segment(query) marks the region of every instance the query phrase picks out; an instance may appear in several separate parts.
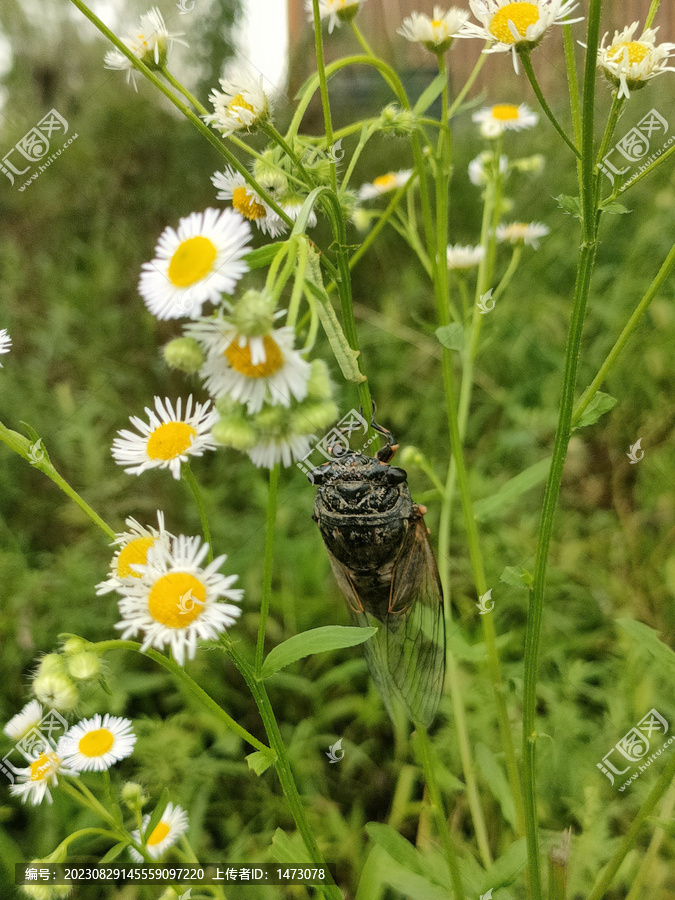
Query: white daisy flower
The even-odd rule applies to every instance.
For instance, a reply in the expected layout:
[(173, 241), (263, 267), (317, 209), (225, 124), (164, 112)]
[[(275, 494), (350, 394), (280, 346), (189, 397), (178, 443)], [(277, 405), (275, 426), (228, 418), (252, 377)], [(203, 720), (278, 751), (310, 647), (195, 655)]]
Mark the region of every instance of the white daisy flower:
[(155, 250), (155, 259), (143, 264), (138, 289), (148, 309), (161, 320), (185, 317), (197, 318), (201, 315), (203, 303), (219, 303), (222, 293), (232, 294), (239, 280), (248, 270), (248, 265), (242, 258), (250, 249), (251, 230), (249, 224), (233, 210), (219, 210), (208, 208), (202, 213), (193, 213), (179, 220), (177, 231), (168, 226), (159, 237)]
[(240, 333), (234, 325), (220, 316), (214, 319), (205, 319), (186, 329), (187, 335), (196, 338), (208, 355), (200, 371), (206, 388), (215, 400), (225, 396), (246, 405), (250, 414), (258, 413), (264, 404), (289, 406), (292, 398), (302, 400), (306, 396), (310, 366), (294, 348), (294, 330), (289, 327), (274, 329), (258, 337)]
[(209, 402), (195, 403), (193, 413), (193, 396), (189, 396), (182, 416), (182, 400), (178, 399), (174, 410), (170, 400), (155, 397), (155, 411), (146, 407), (145, 412), (149, 420), (148, 424), (138, 417), (130, 417), (130, 422), (138, 429), (140, 435), (125, 429), (118, 431), (119, 437), (113, 441), (112, 454), (118, 464), (125, 467), (125, 473), (139, 475), (151, 468), (168, 468), (176, 479), (180, 478), (180, 466), (190, 458), (203, 455), (204, 451), (215, 449), (216, 445), (210, 435), (211, 428), (218, 419), (218, 415)]
[(605, 34), (598, 52), (598, 65), (611, 83), (620, 88), (618, 97), (630, 98), (630, 91), (643, 87), (647, 81), (666, 71), (675, 71), (675, 68), (665, 65), (675, 53), (675, 44), (669, 43), (655, 44), (657, 29), (645, 29), (639, 39), (633, 40), (639, 23), (635, 21), (631, 26), (615, 33), (611, 43), (605, 48), (605, 42), (609, 33)]
[[(141, 837), (138, 828), (130, 833), (137, 843), (143, 843), (150, 856), (154, 859), (160, 858), (167, 849), (174, 844), (188, 830), (188, 819), (187, 814), (180, 806), (168, 803), (160, 821), (145, 842), (141, 842)], [(129, 851), (133, 860), (140, 863), (144, 862), (143, 858), (135, 849), (130, 847)], [(142, 826), (144, 832), (152, 816), (148, 814), (143, 817)]]
[[(492, 155), (489, 151), (485, 151), (471, 161), (468, 166), (468, 172), (471, 183), (477, 186), (482, 187), (486, 186), (491, 178), (491, 166), (488, 168)], [(499, 173), (503, 175), (507, 174), (509, 163), (507, 155), (501, 155), (499, 159)]]
[(115, 763), (131, 755), (136, 740), (131, 721), (125, 718), (113, 716), (96, 714), (94, 717), (80, 721), (69, 729), (60, 739), (57, 750), (65, 765), (78, 772), (85, 771), (102, 771), (109, 768)]
[(271, 208), (247, 182), (243, 175), (228, 166), (224, 171), (215, 173), (210, 180), (218, 190), (216, 197), (220, 200), (231, 200), (235, 211), (246, 219), (255, 223), (262, 233), (274, 238), (286, 232), (287, 228), (286, 224)]
[(163, 511), (157, 511), (158, 528), (141, 526), (133, 517), (129, 517), (124, 521), (130, 530), (116, 535), (112, 545), (118, 547), (113, 556), (110, 565), (110, 573), (107, 579), (96, 586), (96, 593), (100, 595), (118, 590), (130, 579), (136, 579), (140, 577), (135, 567), (146, 563), (148, 550), (158, 541), (168, 544), (173, 536), (165, 530)]
[(285, 467), (291, 466), (292, 462), (304, 459), (310, 452), (312, 444), (308, 435), (289, 434), (262, 441), (254, 447), (247, 451), (247, 454), (256, 467), (271, 469), (279, 462)]
[(43, 710), (41, 705), (38, 700), (32, 700), (21, 709), (21, 711), (14, 716), (8, 721), (3, 730), (8, 737), (16, 741), (20, 740), (42, 721), (43, 714)]
[(240, 68), (228, 78), (219, 79), (222, 91), (214, 90), (208, 97), (214, 108), (214, 113), (203, 116), (204, 121), (226, 136), (241, 130), (251, 131), (269, 118), (270, 108), (270, 100), (263, 89), (263, 75), (254, 75), (249, 71)]
[(150, 647), (161, 650), (168, 645), (178, 665), (183, 665), (186, 659), (193, 659), (196, 653), (198, 639), (213, 640), (228, 627), (234, 624), (241, 612), (240, 608), (229, 603), (218, 602), (220, 597), (240, 602), (244, 590), (230, 588), (238, 576), (223, 576), (217, 571), (228, 558), (222, 554), (202, 569), (201, 565), (208, 552), (208, 544), (204, 544), (199, 537), (187, 537), (180, 535), (171, 542), (170, 548), (158, 543), (149, 551), (146, 565), (138, 569), (141, 575), (137, 583), (124, 585), (124, 594), (118, 605), (123, 619), (114, 627), (122, 632), (122, 639), (136, 636), (140, 631), (143, 636), (142, 653)]
[(571, 20), (566, 18), (578, 5), (577, 0), (532, 0), (526, 3), (519, 0), (469, 0), (469, 5), (473, 14), (480, 24), (467, 22), (458, 36), (466, 38), (477, 37), (484, 41), (493, 42), (493, 46), (483, 52), (490, 53), (512, 51), (514, 69), (518, 73), (517, 52), (532, 49), (542, 40), (549, 27), (555, 24), (566, 24), (581, 21), (579, 18)]
[[(286, 214), (293, 222), (296, 222), (306, 198), (300, 195), (291, 195), (282, 200), (281, 207)], [(317, 217), (313, 209), (307, 219), (307, 228), (314, 228), (317, 224)]]
[(407, 183), (413, 171), (408, 169), (395, 172), (390, 172), (384, 175), (376, 177), (373, 182), (362, 185), (359, 191), (359, 200), (368, 200), (378, 197), (383, 194), (393, 191)]
[[(147, 66), (152, 69), (157, 69), (166, 65), (168, 50), (173, 43), (177, 43), (187, 46), (185, 42), (179, 39), (182, 34), (170, 34), (167, 29), (163, 18), (158, 8), (154, 6), (149, 12), (141, 16), (139, 30), (130, 32), (122, 41), (133, 54)], [(131, 81), (136, 90), (135, 77), (136, 71), (130, 60), (118, 50), (114, 49), (106, 53), (104, 63), (105, 68), (116, 70), (122, 70), (127, 72), (127, 82)]]
[(481, 124), (481, 132), (484, 137), (492, 138), (500, 136), (507, 130), (519, 131), (536, 125), (539, 117), (524, 103), (518, 106), (511, 104), (498, 104), (484, 108), (473, 114), (472, 121)]
[(23, 803), (28, 801), (33, 805), (39, 805), (46, 796), (48, 803), (52, 802), (50, 787), (56, 786), (58, 782), (57, 775), (76, 775), (75, 771), (65, 766), (62, 759), (51, 749), (42, 753), (32, 760), (29, 767), (17, 769), (17, 783), (10, 785), (10, 793), (15, 796), (20, 796)]
[(453, 7), (446, 12), (439, 6), (434, 6), (433, 17), (415, 12), (403, 20), (402, 26), (397, 32), (409, 41), (421, 43), (428, 50), (435, 53), (445, 52), (451, 45), (462, 27), (468, 21), (469, 13), (459, 8)]
[(512, 222), (514, 223), (498, 225), (496, 231), (496, 236), (499, 241), (512, 243), (512, 245), (525, 244), (537, 249), (539, 245), (540, 238), (547, 236), (550, 230), (546, 225), (539, 223), (528, 223)]
[(447, 264), (449, 269), (462, 270), (471, 268), (480, 264), (484, 257), (486, 249), (482, 246), (458, 245), (449, 245), (447, 248)]
[[(12, 340), (8, 333), (6, 329), (0, 329), (0, 354), (5, 354), (9, 352), (12, 345)], [(0, 362), (0, 368), (2, 365)]]
[[(321, 20), (328, 19), (328, 29), (330, 33), (343, 22), (348, 22), (352, 20), (358, 12), (360, 7), (365, 0), (319, 0), (319, 12)], [(312, 0), (305, 0), (306, 9), (309, 15), (310, 21), (313, 21), (313, 5)]]

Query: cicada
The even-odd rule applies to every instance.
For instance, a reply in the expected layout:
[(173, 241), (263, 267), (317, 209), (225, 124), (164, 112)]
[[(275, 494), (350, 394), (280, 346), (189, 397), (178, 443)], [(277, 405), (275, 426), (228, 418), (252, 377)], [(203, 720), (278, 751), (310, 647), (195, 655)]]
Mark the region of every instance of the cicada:
[(445, 634), (442, 591), (438, 571), (423, 516), (426, 510), (412, 501), (405, 470), (389, 464), (397, 448), (391, 433), (373, 422), (373, 428), (386, 438), (386, 444), (371, 457), (339, 446), (333, 449), (334, 458), (311, 472), (308, 477), (317, 487), (313, 517), (319, 527), (336, 580), (346, 600), (353, 621), (360, 626), (376, 625), (377, 633), (363, 644), (369, 671), (393, 720), (397, 717), (397, 707), (401, 707), (414, 723), (428, 727), (434, 719), (443, 689), (445, 666)]

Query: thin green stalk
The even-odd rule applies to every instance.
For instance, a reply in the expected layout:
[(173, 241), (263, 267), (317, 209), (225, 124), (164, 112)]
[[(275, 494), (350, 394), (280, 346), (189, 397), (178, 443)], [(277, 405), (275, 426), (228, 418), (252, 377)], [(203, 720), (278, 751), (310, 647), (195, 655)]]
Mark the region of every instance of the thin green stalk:
[(192, 493), (198, 508), (204, 539), (208, 546), (207, 558), (209, 563), (213, 561), (213, 549), (210, 529), (203, 496), (201, 490), (188, 461), (181, 464), (181, 472), (183, 479), (189, 487)]
[(263, 663), (265, 634), (271, 596), (273, 566), (274, 537), (276, 517), (279, 474), (279, 463), (270, 468), (266, 521), (265, 542), (260, 618), (257, 641), (255, 670), (256, 678), (260, 677)]
[[(447, 125), (461, 104), (473, 85), (487, 59), (487, 53), (481, 52), (476, 62), (472, 71), (463, 87), (448, 109), (446, 118), (443, 123)], [(492, 41), (487, 41), (483, 49), (486, 50), (491, 46)]]
[(651, 27), (655, 19), (658, 10), (660, 5), (661, 0), (652, 0), (648, 14), (644, 26), (645, 30)]
[(442, 798), (436, 777), (436, 767), (434, 763), (427, 731), (422, 726), (417, 726), (416, 733), (422, 766), (431, 804), (431, 808), (444, 851), (449, 870), (454, 892), (454, 900), (465, 900), (465, 893), (459, 869), (458, 859), (453, 840), (443, 806)]
[(563, 29), (564, 48), (566, 63), (574, 135), (577, 146), (581, 139), (581, 111), (579, 95), (579, 87), (575, 55), (575, 48), (571, 25), (564, 24)]
[(531, 61), (529, 49), (520, 51), (519, 55), (525, 72), (542, 109), (549, 120), (567, 145), (577, 157), (581, 157), (579, 150), (569, 138), (556, 118), (545, 99), (537, 80)]
[[(254, 672), (229, 638), (224, 634), (221, 638), (222, 646), (232, 659), (246, 681), (258, 708), (272, 749), (276, 756), (275, 769), (285, 795), (288, 801), (293, 817), (313, 864), (328, 869), (306, 815), (292, 772), (286, 748), (280, 732), (263, 682), (256, 677)], [(318, 887), (329, 900), (344, 900), (341, 892), (334, 884)]]
[(192, 94), (180, 81), (173, 76), (166, 66), (161, 66), (160, 70), (163, 76), (169, 83), (175, 89), (184, 96), (201, 115), (208, 115), (208, 110)]
[[(658, 854), (666, 833), (662, 826), (656, 825), (648, 847), (638, 870), (634, 877), (632, 886), (625, 900), (642, 900), (644, 890), (654, 872)], [(661, 821), (667, 822), (671, 820), (675, 806), (675, 781), (672, 781), (658, 815)], [(653, 881), (649, 886), (654, 890)]]
[(139, 653), (152, 659), (169, 672), (180, 685), (188, 689), (212, 714), (251, 746), (271, 757), (273, 754), (271, 750), (251, 734), (223, 710), (213, 698), (209, 695), (171, 658), (165, 656), (153, 649), (141, 650), (141, 643), (124, 640), (109, 640), (91, 644), (89, 648), (99, 653), (117, 650), (127, 650)]
[(373, 228), (366, 237), (363, 242), (359, 247), (352, 255), (349, 262), (350, 269), (354, 267), (370, 247), (388, 222), (396, 210), (400, 201), (416, 177), (416, 173), (414, 171), (405, 184), (397, 189), (388, 205)]
[(632, 188), (650, 174), (657, 168), (665, 163), (675, 152), (675, 144), (667, 150), (644, 170), (638, 174), (635, 178), (624, 184), (619, 188), (618, 192), (614, 191), (613, 197), (617, 196), (630, 188)]
[(366, 54), (373, 57), (376, 56), (367, 40), (358, 27), (353, 18), (350, 23), (353, 32), (359, 43)]
[(288, 312), (286, 318), (286, 324), (288, 327), (295, 328), (301, 299), (305, 292), (305, 282), (308, 260), (308, 248), (306, 239), (298, 241), (297, 263), (294, 282), (288, 306)]
[(596, 183), (596, 205), (599, 204), (602, 187), (602, 181), (603, 175), (598, 167), (601, 163), (610, 146), (610, 143), (625, 101), (623, 97), (618, 97), (618, 92), (616, 89), (613, 93), (612, 106), (601, 144), (597, 155), (595, 175)]
[(272, 123), (269, 121), (261, 126), (261, 130), (286, 153), (289, 158), (298, 169), (305, 180), (306, 186), (310, 189), (316, 186), (316, 180), (308, 173), (301, 160), (284, 138), (277, 130)]
[(607, 866), (601, 873), (593, 888), (588, 896), (587, 900), (601, 900), (606, 894), (614, 878), (627, 854), (634, 845), (645, 822), (652, 813), (661, 798), (675, 778), (675, 754), (672, 754), (666, 766), (639, 811)]
[(653, 300), (658, 294), (675, 266), (675, 246), (674, 244), (649, 288), (631, 316), (592, 382), (582, 395), (575, 406), (572, 418), (572, 427), (574, 427), (606, 379), (609, 372), (614, 365), (637, 326), (640, 320)]
[[(319, 0), (312, 0), (314, 25), (315, 47), (317, 66), (326, 140), (329, 147), (334, 144), (330, 102), (328, 93), (326, 72), (324, 59), (321, 20), (319, 4)], [(330, 172), (332, 190), (337, 194), (337, 173), (335, 160), (331, 159)]]

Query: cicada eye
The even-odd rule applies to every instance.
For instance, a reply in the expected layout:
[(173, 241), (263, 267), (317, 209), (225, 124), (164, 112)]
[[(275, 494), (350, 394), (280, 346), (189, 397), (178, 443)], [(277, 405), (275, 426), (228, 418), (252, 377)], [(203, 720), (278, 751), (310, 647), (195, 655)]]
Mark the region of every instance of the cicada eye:
[(307, 473), (308, 480), (313, 484), (318, 485), (322, 485), (325, 481), (327, 473), (323, 467), (314, 468), (314, 469)]
[(399, 467), (393, 466), (388, 466), (386, 474), (386, 479), (389, 484), (399, 484), (407, 480), (407, 474), (405, 470)]

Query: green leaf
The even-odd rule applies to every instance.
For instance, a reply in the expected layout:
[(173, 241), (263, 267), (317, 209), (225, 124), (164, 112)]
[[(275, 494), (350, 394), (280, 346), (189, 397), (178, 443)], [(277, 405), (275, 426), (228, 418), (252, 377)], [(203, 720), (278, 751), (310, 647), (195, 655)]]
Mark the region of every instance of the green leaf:
[(99, 865), (105, 865), (118, 857), (129, 845), (125, 842), (119, 842), (109, 849), (105, 855), (99, 860)]
[(581, 428), (593, 424), (605, 413), (614, 407), (617, 403), (617, 399), (600, 391), (598, 391), (576, 424), (575, 428)]
[(424, 90), (414, 105), (413, 112), (417, 115), (423, 115), (427, 110), (441, 94), (444, 87), (447, 83), (447, 75), (443, 72), (436, 76), (430, 84)]
[(558, 204), (558, 206), (566, 212), (577, 218), (581, 218), (581, 209), (580, 198), (576, 196), (570, 196), (561, 194), (555, 199)]
[(365, 825), (365, 829), (371, 840), (385, 850), (391, 858), (408, 870), (422, 875), (425, 870), (424, 861), (419, 851), (397, 831), (390, 825), (372, 822)]
[(621, 618), (616, 620), (617, 624), (645, 650), (648, 654), (667, 667), (675, 668), (675, 652), (660, 639), (656, 631), (645, 624), (632, 619)]
[(517, 827), (515, 808), (513, 797), (506, 777), (496, 757), (487, 746), (479, 742), (475, 746), (476, 759), (484, 778), (486, 784), (494, 797), (498, 802), (505, 818), (515, 831)]
[(500, 581), (517, 587), (529, 589), (532, 585), (533, 581), (533, 577), (531, 573), (522, 567), (506, 567), (500, 575)]
[(616, 200), (608, 199), (601, 203), (599, 208), (609, 214), (628, 214), (632, 211)]
[(267, 244), (248, 253), (243, 258), (251, 270), (269, 266), (286, 241)]
[(293, 839), (288, 836), (282, 829), (277, 828), (272, 840), (272, 856), (275, 861), (282, 864), (293, 865), (299, 863), (304, 864), (311, 863), (311, 859), (299, 835), (294, 835)]
[(245, 757), (247, 763), (250, 769), (258, 776), (262, 775), (273, 763), (273, 761), (270, 754), (260, 751), (255, 751)]
[(451, 896), (448, 887), (442, 887), (434, 883), (424, 876), (411, 872), (393, 860), (382, 873), (383, 880), (396, 890), (399, 896), (403, 895), (410, 900), (448, 900)]
[(148, 839), (152, 834), (155, 828), (160, 822), (169, 801), (169, 790), (167, 786), (163, 791), (158, 802), (151, 815), (147, 826), (142, 834), (142, 841), (145, 845)]
[(307, 656), (327, 651), (349, 647), (362, 643), (376, 633), (377, 629), (373, 627), (325, 626), (295, 635), (272, 649), (265, 659), (262, 669), (262, 677), (266, 678), (294, 662)]
[(509, 846), (505, 853), (495, 862), (486, 875), (483, 890), (488, 890), (490, 887), (494, 891), (501, 887), (511, 885), (524, 869), (527, 861), (527, 854), (526, 839), (522, 838)]
[(436, 336), (441, 344), (448, 349), (457, 351), (461, 351), (464, 346), (464, 327), (459, 323), (451, 323), (451, 324), (437, 328), (435, 332)]
[(496, 493), (475, 503), (474, 510), (477, 521), (484, 521), (504, 509), (511, 506), (518, 497), (546, 480), (552, 459), (548, 457), (532, 465), (503, 484)]

